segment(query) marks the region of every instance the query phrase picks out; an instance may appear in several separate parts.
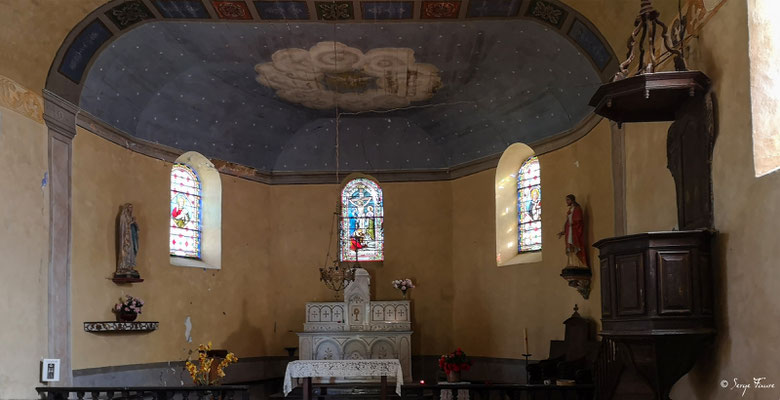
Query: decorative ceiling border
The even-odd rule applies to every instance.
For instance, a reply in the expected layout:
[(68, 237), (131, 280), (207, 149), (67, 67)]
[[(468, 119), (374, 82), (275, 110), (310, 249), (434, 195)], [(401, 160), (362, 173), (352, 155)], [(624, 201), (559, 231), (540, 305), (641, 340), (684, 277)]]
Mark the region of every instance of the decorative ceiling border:
[(609, 81), (617, 70), (618, 60), (613, 49), (595, 26), (577, 11), (558, 0), (458, 0), (438, 1), (420, 0), (398, 1), (378, 1), (358, 0), (336, 1), (299, 0), (291, 1), (248, 0), (112, 0), (92, 12), (71, 31), (60, 46), (48, 75), (46, 89), (78, 105), (84, 78), (101, 52), (120, 36), (146, 23), (168, 21), (251, 23), (356, 23), (365, 21), (388, 23), (414, 22), (418, 23), (456, 21), (525, 19), (538, 22), (564, 36), (585, 55), (604, 82)]
[[(297, 172), (263, 172), (251, 167), (218, 159), (210, 159), (220, 173), (262, 183), (274, 185), (285, 184), (335, 184), (351, 173), (369, 173), (381, 182), (440, 181), (453, 180), (484, 171), (496, 167), (501, 155), (500, 153), (445, 169), (413, 170), (381, 170), (377, 171), (349, 170), (341, 171), (338, 178), (333, 171)], [(127, 149), (157, 159), (173, 163), (185, 151), (168, 146), (143, 140), (113, 127), (81, 109), (76, 116), (76, 125), (102, 138)], [(573, 128), (542, 140), (528, 144), (537, 155), (548, 153), (573, 143), (582, 138), (601, 122), (602, 118), (594, 113), (591, 113)], [(63, 98), (58, 100), (67, 103)]]
[(0, 106), (9, 109), (18, 113), (39, 123), (44, 124), (43, 116), (44, 106), (43, 97), (24, 87), (17, 82), (0, 74)]

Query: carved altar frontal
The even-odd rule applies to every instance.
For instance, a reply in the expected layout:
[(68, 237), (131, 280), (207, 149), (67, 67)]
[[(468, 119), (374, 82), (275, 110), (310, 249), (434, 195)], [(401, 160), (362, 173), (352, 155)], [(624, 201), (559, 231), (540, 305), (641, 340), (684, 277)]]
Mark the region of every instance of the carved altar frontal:
[(375, 359), (398, 359), (402, 367), (404, 380), (411, 381), (411, 325), (410, 303), (408, 300), (392, 301), (370, 301), (370, 276), (366, 270), (359, 268), (356, 272), (355, 280), (344, 289), (344, 302), (312, 302), (306, 304), (306, 318), (303, 332), (298, 332), (300, 360)]

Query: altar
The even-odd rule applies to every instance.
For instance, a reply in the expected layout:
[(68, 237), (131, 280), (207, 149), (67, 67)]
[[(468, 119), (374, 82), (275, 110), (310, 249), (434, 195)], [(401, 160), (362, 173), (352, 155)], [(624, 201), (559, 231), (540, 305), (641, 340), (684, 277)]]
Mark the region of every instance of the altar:
[(389, 301), (370, 301), (370, 276), (366, 270), (357, 268), (354, 281), (344, 290), (344, 300), (340, 302), (312, 302), (306, 304), (306, 316), (303, 333), (298, 331), (300, 360), (350, 360), (373, 359), (399, 359), (404, 380), (411, 381), (411, 325), (410, 304), (409, 300)]

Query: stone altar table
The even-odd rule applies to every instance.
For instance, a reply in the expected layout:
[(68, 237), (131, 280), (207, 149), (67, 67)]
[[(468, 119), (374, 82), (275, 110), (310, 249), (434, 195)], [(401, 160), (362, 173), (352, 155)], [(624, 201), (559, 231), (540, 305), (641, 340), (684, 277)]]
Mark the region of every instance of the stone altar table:
[(294, 389), (293, 378), (304, 378), (304, 400), (311, 400), (311, 380), (316, 377), (323, 378), (373, 377), (380, 377), (382, 386), (381, 399), (385, 399), (387, 376), (394, 377), (396, 382), (396, 393), (401, 397), (401, 388), (403, 384), (403, 374), (401, 365), (397, 359), (368, 359), (366, 360), (301, 360), (288, 363), (285, 374), (283, 386), (283, 390), (285, 397)]
[(409, 300), (391, 301), (370, 301), (370, 276), (366, 270), (358, 267), (355, 279), (344, 291), (344, 302), (312, 302), (306, 304), (306, 318), (303, 332), (298, 332), (299, 342), (300, 360), (350, 360), (373, 359), (398, 359), (403, 373), (403, 379), (411, 382), (411, 325), (410, 304)]

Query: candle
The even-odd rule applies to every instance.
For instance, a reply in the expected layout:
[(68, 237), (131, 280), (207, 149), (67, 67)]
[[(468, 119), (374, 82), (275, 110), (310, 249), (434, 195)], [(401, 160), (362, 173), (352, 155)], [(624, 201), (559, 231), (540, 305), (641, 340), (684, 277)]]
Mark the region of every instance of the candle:
[(529, 354), (528, 347), (528, 337), (527, 328), (524, 328), (524, 354)]

